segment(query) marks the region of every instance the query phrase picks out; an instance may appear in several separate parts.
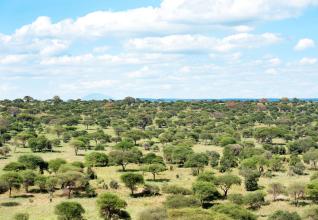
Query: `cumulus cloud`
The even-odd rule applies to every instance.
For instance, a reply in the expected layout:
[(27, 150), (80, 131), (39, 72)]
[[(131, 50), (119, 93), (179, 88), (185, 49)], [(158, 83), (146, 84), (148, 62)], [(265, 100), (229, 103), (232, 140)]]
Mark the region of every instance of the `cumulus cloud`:
[(201, 35), (174, 35), (163, 37), (153, 37), (133, 39), (129, 40), (126, 46), (131, 49), (142, 50), (158, 51), (165, 52), (195, 52), (206, 51), (227, 52), (239, 48), (255, 48), (267, 45), (274, 44), (280, 41), (281, 39), (278, 35), (271, 33), (266, 33), (259, 35), (250, 34), (246, 33), (240, 33), (225, 37), (220, 39), (218, 38)]
[(315, 47), (315, 43), (314, 40), (306, 38), (299, 40), (297, 44), (295, 45), (294, 49), (298, 51), (304, 50), (306, 49)]
[(318, 58), (313, 58), (305, 57), (303, 58), (298, 62), (302, 65), (311, 65), (316, 64), (318, 60), (316, 59)]
[(70, 19), (66, 19), (54, 24), (49, 17), (39, 17), (32, 23), (19, 28), (14, 34), (16, 38), (29, 36), (44, 37), (62, 37), (67, 39), (76, 37), (89, 38), (95, 38), (104, 37), (116, 33), (163, 32), (179, 33), (191, 29), (195, 29), (196, 25), (201, 25), (201, 27), (205, 25), (225, 25), (232, 26), (234, 23), (233, 29), (240, 32), (246, 32), (252, 30), (246, 23), (251, 21), (264, 20), (272, 20), (283, 19), (299, 15), (303, 10), (310, 6), (318, 4), (318, 0), (283, 0), (279, 1), (273, 0), (255, 0), (251, 1), (247, 0), (163, 0), (160, 7), (146, 7), (123, 11), (98, 11), (90, 13), (75, 20)]

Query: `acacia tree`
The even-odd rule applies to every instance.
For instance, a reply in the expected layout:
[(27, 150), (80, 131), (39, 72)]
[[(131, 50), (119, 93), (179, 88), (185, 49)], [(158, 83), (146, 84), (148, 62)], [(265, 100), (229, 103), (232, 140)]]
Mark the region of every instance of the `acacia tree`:
[(226, 199), (228, 192), (233, 185), (239, 185), (241, 184), (241, 180), (238, 176), (230, 174), (223, 174), (225, 175), (218, 176), (215, 181), (215, 184), (224, 192), (224, 196)]
[(273, 201), (276, 201), (278, 195), (279, 195), (286, 192), (286, 190), (285, 186), (280, 183), (276, 182), (274, 183), (269, 184), (268, 193), (272, 194), (273, 196)]
[(97, 205), (99, 208), (100, 216), (105, 219), (109, 220), (113, 219), (114, 216), (119, 214), (121, 211), (121, 209), (124, 209), (127, 205), (127, 203), (123, 200), (118, 197), (118, 196), (111, 193), (104, 193), (100, 195), (99, 195), (97, 199)]
[(16, 172), (7, 172), (1, 176), (0, 180), (8, 186), (9, 192), (9, 197), (11, 197), (11, 193), (13, 188), (18, 189), (20, 189), (21, 185), (23, 181), (23, 180), (20, 174)]
[(31, 170), (23, 170), (22, 172), (21, 170), (21, 174), (20, 172), (23, 181), (23, 185), (25, 189), (26, 193), (28, 193), (29, 186), (33, 186), (35, 182), (36, 177), (37, 175)]
[(298, 206), (299, 202), (300, 199), (304, 197), (305, 191), (305, 184), (297, 182), (298, 183), (294, 183), (288, 186), (287, 191), (290, 196), (293, 197), (295, 206)]
[(200, 200), (202, 206), (205, 203), (203, 202), (208, 202), (213, 200), (217, 198), (219, 195), (219, 194), (214, 184), (209, 182), (199, 181), (198, 181), (194, 183), (192, 188), (195, 196)]
[(61, 220), (82, 220), (83, 218), (83, 216), (82, 216), (85, 212), (84, 208), (79, 203), (75, 202), (62, 202), (56, 206), (54, 211), (57, 216), (58, 214), (58, 219)]
[(142, 167), (142, 169), (144, 172), (148, 172), (152, 174), (153, 175), (153, 179), (155, 182), (156, 178), (156, 175), (166, 170), (166, 167), (164, 165), (156, 163), (157, 164), (153, 164), (145, 165), (146, 166)]
[(70, 144), (74, 149), (75, 154), (76, 156), (78, 155), (78, 151), (81, 149), (85, 149), (86, 147), (85, 143), (83, 141), (77, 140), (73, 140)]
[(126, 172), (126, 166), (130, 163), (137, 163), (141, 157), (142, 156), (140, 152), (138, 151), (133, 150), (123, 151), (116, 150), (109, 153), (109, 163), (112, 165), (119, 165), (122, 167), (122, 171)]
[(139, 185), (144, 184), (144, 179), (142, 175), (140, 174), (128, 173), (121, 175), (121, 179), (125, 185), (125, 186), (131, 190), (131, 195), (134, 196), (134, 193), (136, 189), (136, 186)]
[(198, 175), (204, 168), (204, 167), (208, 165), (209, 161), (209, 159), (206, 153), (195, 153), (190, 155), (185, 163), (185, 167), (191, 167), (194, 175)]

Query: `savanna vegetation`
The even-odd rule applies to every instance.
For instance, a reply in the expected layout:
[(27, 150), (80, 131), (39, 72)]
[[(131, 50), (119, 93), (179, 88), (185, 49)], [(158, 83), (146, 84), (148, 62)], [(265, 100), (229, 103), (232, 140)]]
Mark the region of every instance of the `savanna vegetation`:
[(102, 101), (61, 100), (58, 96), (46, 101), (39, 101), (27, 96), (22, 99), (0, 101), (0, 219), (33, 220), (125, 219), (148, 220), (180, 219), (251, 220), (261, 219), (276, 220), (304, 219), (313, 220), (318, 218), (318, 103), (306, 101), (282, 99), (276, 102), (270, 102), (265, 99), (254, 101), (194, 101), (156, 102), (144, 101), (130, 97), (117, 101), (108, 100)]

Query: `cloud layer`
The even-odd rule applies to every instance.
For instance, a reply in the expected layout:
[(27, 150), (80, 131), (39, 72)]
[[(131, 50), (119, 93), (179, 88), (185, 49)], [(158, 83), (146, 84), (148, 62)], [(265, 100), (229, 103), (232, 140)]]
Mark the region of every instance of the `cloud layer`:
[[(22, 96), (26, 93), (41, 98), (47, 98), (55, 94), (60, 94), (67, 98), (79, 97), (92, 92), (102, 92), (114, 97), (123, 97), (128, 95), (158, 97), (182, 97), (186, 98), (242, 96), (246, 97), (263, 96), (280, 96), (297, 95), (285, 86), (285, 91), (277, 88), (284, 82), (285, 73), (289, 73), (291, 78), (297, 82), (297, 72), (304, 72), (310, 75), (317, 69), (317, 58), (313, 55), (301, 54), (308, 49), (315, 49), (315, 39), (311, 36), (292, 40), (283, 33), (272, 31), (259, 31), (257, 26), (300, 16), (306, 9), (318, 6), (318, 0), (282, 0), (278, 2), (273, 0), (163, 0), (159, 7), (147, 7), (117, 11), (96, 11), (74, 19), (66, 18), (57, 22), (46, 16), (40, 16), (34, 21), (19, 28), (11, 34), (0, 34), (0, 80), (6, 83), (0, 83), (1, 98)], [(277, 47), (286, 53), (300, 53), (300, 58), (296, 55), (291, 58), (275, 52)], [(268, 90), (260, 90), (259, 80), (267, 84)], [(241, 91), (239, 93), (224, 89), (229, 85)], [(44, 86), (46, 92), (41, 92)]]

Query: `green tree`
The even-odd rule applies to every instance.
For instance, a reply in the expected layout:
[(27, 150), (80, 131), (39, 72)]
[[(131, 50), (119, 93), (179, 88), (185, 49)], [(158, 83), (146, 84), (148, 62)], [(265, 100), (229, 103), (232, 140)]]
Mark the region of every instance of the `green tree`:
[(217, 177), (215, 181), (215, 184), (224, 192), (224, 196), (226, 199), (228, 192), (233, 185), (239, 185), (241, 184), (241, 180), (238, 176), (230, 174), (224, 174), (222, 175)]
[(11, 193), (13, 188), (18, 189), (20, 189), (21, 185), (23, 181), (23, 180), (20, 174), (16, 172), (7, 172), (1, 176), (0, 181), (1, 181), (7, 185), (9, 190), (9, 197), (11, 197)]
[(126, 171), (126, 166), (130, 163), (137, 163), (141, 157), (141, 155), (136, 151), (128, 150), (130, 151), (121, 151), (117, 150), (109, 153), (109, 163), (112, 165), (119, 165), (121, 166), (123, 171)]
[(57, 172), (61, 166), (62, 165), (67, 163), (66, 160), (59, 158), (51, 160), (48, 162), (48, 166), (49, 170), (55, 173), (57, 173)]
[(22, 183), (24, 187), (26, 192), (28, 193), (29, 186), (33, 186), (35, 182), (35, 180), (37, 175), (31, 170), (23, 170), (25, 171), (21, 171), (20, 174), (22, 178), (23, 182)]
[(137, 186), (143, 184), (144, 184), (144, 179), (142, 175), (138, 174), (130, 173), (125, 173), (127, 174), (123, 174), (121, 177), (122, 182), (126, 185), (125, 186), (131, 190), (131, 195), (133, 196)]
[(115, 216), (120, 214), (121, 210), (122, 209), (126, 208), (127, 204), (124, 200), (120, 199), (117, 195), (110, 193), (104, 193), (100, 195), (99, 195), (97, 199), (97, 205), (99, 209), (100, 215), (103, 218), (109, 220), (113, 219)]
[(203, 153), (193, 153), (195, 154), (190, 154), (188, 158), (185, 163), (185, 167), (191, 167), (194, 175), (198, 175), (204, 168), (204, 167), (208, 165), (209, 161), (207, 154)]
[(54, 211), (56, 215), (57, 215), (59, 220), (82, 220), (83, 218), (83, 216), (82, 216), (85, 212), (84, 208), (79, 203), (75, 202), (62, 202), (55, 206), (55, 210)]
[(205, 202), (209, 202), (214, 200), (219, 197), (219, 194), (214, 184), (209, 182), (198, 181), (193, 184), (192, 189), (194, 193), (194, 194), (200, 201), (202, 206)]
[(142, 169), (144, 172), (148, 172), (152, 174), (153, 175), (153, 179), (155, 182), (156, 178), (156, 175), (166, 170), (166, 167), (164, 165), (160, 164), (148, 164), (150, 165), (146, 165), (142, 167)]
[(73, 148), (76, 156), (78, 155), (78, 151), (84, 149), (86, 149), (86, 146), (84, 142), (79, 140), (72, 140), (70, 144)]
[(92, 152), (92, 153), (85, 155), (85, 162), (87, 166), (94, 167), (104, 167), (108, 165), (108, 156), (104, 153), (96, 152)]

